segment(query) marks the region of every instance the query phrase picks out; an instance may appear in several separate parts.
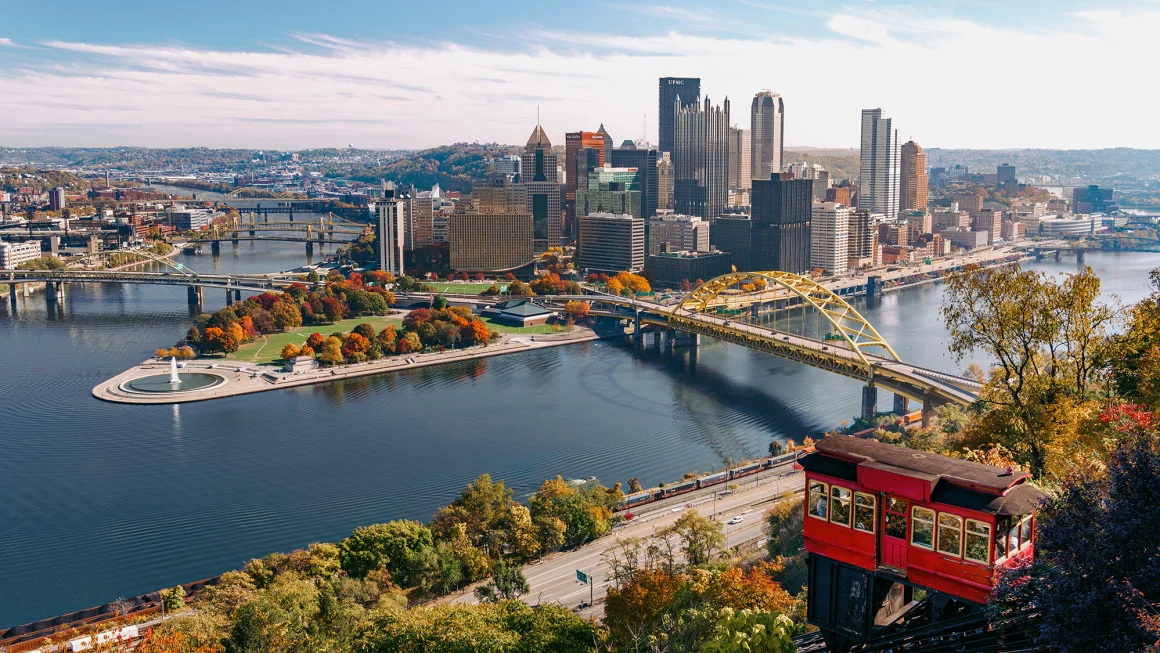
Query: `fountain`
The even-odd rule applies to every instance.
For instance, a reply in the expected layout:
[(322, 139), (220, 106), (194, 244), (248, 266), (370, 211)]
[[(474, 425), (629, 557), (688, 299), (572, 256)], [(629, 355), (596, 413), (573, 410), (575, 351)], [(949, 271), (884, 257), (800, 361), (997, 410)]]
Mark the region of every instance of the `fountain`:
[(169, 373), (151, 375), (131, 380), (121, 384), (121, 390), (131, 393), (148, 394), (165, 394), (184, 393), (211, 388), (225, 383), (226, 379), (218, 374), (204, 373), (179, 372), (175, 357), (171, 357)]
[(177, 366), (176, 362), (175, 357), (171, 357), (171, 361), (169, 383), (174, 386), (182, 384), (178, 374), (177, 370)]

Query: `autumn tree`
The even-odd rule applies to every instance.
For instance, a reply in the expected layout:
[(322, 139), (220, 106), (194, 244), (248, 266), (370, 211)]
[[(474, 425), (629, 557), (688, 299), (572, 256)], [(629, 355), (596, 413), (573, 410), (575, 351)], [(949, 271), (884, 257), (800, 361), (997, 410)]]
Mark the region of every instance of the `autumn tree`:
[(676, 537), (688, 565), (693, 567), (707, 564), (712, 558), (713, 554), (725, 544), (724, 530), (720, 523), (712, 519), (702, 516), (694, 511), (687, 511), (671, 526), (659, 532), (661, 537)]
[(340, 339), (334, 336), (330, 336), (324, 342), (318, 354), (319, 361), (327, 365), (338, 365), (343, 363), (345, 359), (342, 350), (343, 343)]
[(493, 603), (501, 601), (517, 599), (530, 591), (530, 587), (526, 578), (518, 566), (510, 566), (501, 561), (495, 565), (492, 571), (490, 582), (475, 589), (475, 595), (480, 601)]
[(313, 332), (307, 339), (305, 345), (306, 346), (316, 351), (320, 350), (325, 340), (323, 336), (317, 332)]
[(283, 331), (300, 327), (304, 321), (300, 310), (296, 304), (288, 301), (284, 301), (276, 303), (269, 312), (276, 330)]
[(281, 349), (281, 358), (284, 360), (290, 360), (300, 355), (301, 349), (292, 343), (288, 343)]
[(571, 318), (577, 322), (587, 318), (590, 312), (591, 306), (589, 302), (574, 300), (566, 302), (564, 309), (565, 313)]
[(513, 280), (508, 283), (506, 292), (510, 295), (515, 296), (533, 296), (536, 294), (528, 284), (517, 280)]
[(389, 571), (392, 579), (402, 586), (410, 586), (415, 580), (414, 558), (420, 552), (435, 545), (431, 530), (416, 521), (393, 521), (386, 523), (357, 528), (338, 545), (340, 565), (353, 578), (363, 578), (376, 569), (383, 568)]

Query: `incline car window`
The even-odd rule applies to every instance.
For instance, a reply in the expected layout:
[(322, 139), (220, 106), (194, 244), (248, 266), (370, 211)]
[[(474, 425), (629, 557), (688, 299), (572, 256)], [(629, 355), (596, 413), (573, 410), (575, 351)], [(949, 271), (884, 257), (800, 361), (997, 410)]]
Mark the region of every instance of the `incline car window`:
[(920, 507), (914, 507), (912, 516), (913, 520), (911, 543), (916, 546), (929, 549), (934, 549), (935, 511)]
[(874, 532), (875, 516), (875, 497), (866, 493), (854, 492), (854, 514), (853, 523), (854, 529), (872, 533)]
[(907, 533), (906, 514), (908, 506), (905, 500), (892, 497), (887, 497), (885, 507), (886, 511), (885, 518), (885, 531), (887, 535), (901, 539), (906, 539)]
[(969, 519), (966, 522), (965, 549), (964, 557), (969, 560), (982, 563), (989, 562), (990, 525), (980, 521)]
[(851, 490), (836, 486), (831, 487), (831, 513), (830, 522), (849, 527), (851, 514), (850, 505)]
[(811, 481), (809, 485), (809, 495), (808, 512), (811, 516), (825, 520), (828, 514), (827, 484), (821, 482)]
[(941, 553), (958, 557), (962, 555), (962, 518), (948, 513), (939, 513), (938, 518), (938, 543), (937, 550)]
[(1031, 542), (1032, 536), (1032, 520), (1030, 516), (1027, 516), (1021, 523), (1021, 546), (1026, 546)]

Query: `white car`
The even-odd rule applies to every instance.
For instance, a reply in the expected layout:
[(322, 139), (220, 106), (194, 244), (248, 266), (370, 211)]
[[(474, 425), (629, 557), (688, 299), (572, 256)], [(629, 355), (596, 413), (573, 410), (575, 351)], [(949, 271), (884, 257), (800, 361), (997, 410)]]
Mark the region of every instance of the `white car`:
[(733, 525), (738, 524), (744, 521), (744, 517), (739, 515), (734, 517), (727, 522), (729, 525)]

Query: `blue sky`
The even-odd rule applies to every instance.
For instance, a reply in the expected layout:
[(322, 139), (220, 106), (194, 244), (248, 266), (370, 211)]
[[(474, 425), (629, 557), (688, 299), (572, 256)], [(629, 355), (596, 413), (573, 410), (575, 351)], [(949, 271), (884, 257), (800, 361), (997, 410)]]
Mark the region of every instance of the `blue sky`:
[[(119, 145), (301, 148), (353, 144), (368, 147), (421, 147), (462, 140), (522, 142), (534, 125), (537, 105), (553, 141), (572, 129), (593, 129), (603, 121), (616, 138), (656, 138), (656, 78), (661, 75), (697, 76), (714, 102), (730, 96), (733, 122), (746, 127), (749, 98), (766, 87), (785, 96), (789, 145), (856, 147), (859, 108), (879, 106), (894, 118), (901, 134), (933, 147), (1160, 147), (1160, 130), (1150, 128), (1156, 95), (1137, 73), (1152, 62), (1151, 41), (1160, 30), (1160, 5), (1153, 2), (1114, 3), (1032, 0), (845, 1), (719, 0), (715, 2), (353, 2), (209, 0), (183, 4), (133, 0), (32, 2), (0, 2), (0, 145)], [(1076, 129), (1076, 103), (1081, 102), (1093, 120)], [(1097, 79), (1101, 88), (1088, 95), (1073, 79)]]

